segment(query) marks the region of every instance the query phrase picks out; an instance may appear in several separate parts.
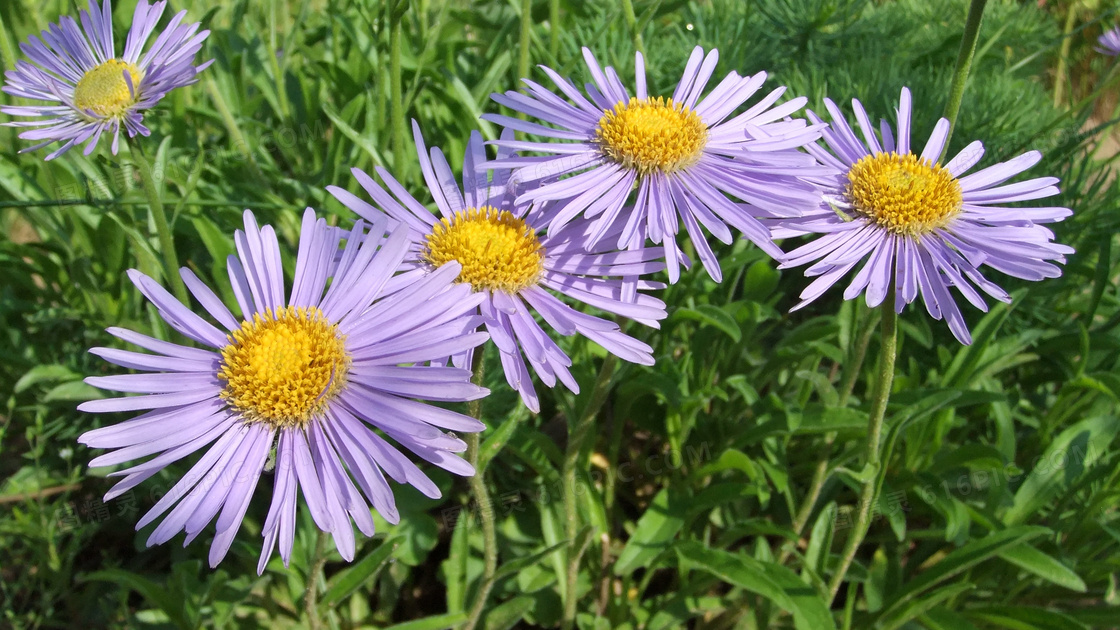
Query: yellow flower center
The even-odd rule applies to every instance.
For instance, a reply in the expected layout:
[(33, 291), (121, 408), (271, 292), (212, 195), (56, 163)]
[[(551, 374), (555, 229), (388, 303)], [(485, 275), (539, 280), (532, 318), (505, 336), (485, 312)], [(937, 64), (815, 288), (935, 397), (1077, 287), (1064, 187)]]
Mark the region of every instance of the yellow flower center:
[(463, 266), (456, 282), (468, 283), (476, 290), (483, 289), (500, 290), (513, 293), (533, 285), (537, 280), (543, 268), (544, 250), (534, 230), (523, 221), (507, 212), (489, 206), (456, 212), (452, 219), (443, 219), (433, 227), (432, 233), (427, 236), (427, 247), (423, 255), (424, 259), (437, 268), (450, 261), (457, 261)]
[(901, 155), (891, 152), (865, 156), (849, 169), (847, 195), (857, 210), (892, 233), (917, 236), (944, 226), (962, 209), (962, 192), (959, 182), (945, 168), (912, 154)]
[(344, 385), (351, 361), (336, 325), (329, 323), (319, 308), (290, 307), (254, 314), (252, 322), (246, 321), (232, 335), (231, 343), (222, 350), (222, 364), (218, 375), (226, 384), (221, 396), (250, 422), (265, 422), (278, 427), (304, 426), (325, 407)]
[[(117, 116), (132, 106), (135, 102), (140, 83), (141, 76), (139, 68), (133, 64), (115, 59), (111, 59), (93, 68), (85, 73), (74, 88), (73, 105), (83, 112), (89, 110), (103, 117)], [(132, 80), (133, 91), (130, 91), (128, 83), (124, 77), (126, 71)]]
[(595, 140), (608, 157), (627, 168), (637, 169), (642, 176), (658, 171), (667, 173), (688, 167), (698, 161), (707, 142), (708, 130), (699, 115), (680, 104), (659, 97), (654, 99), (631, 98), (629, 102), (617, 104), (613, 110), (605, 111), (595, 132)]

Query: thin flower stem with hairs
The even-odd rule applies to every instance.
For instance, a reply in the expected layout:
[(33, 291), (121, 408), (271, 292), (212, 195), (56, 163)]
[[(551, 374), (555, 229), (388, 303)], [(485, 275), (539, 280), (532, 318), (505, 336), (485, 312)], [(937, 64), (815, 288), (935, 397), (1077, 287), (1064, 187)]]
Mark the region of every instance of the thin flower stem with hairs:
[(323, 626), (318, 611), (318, 592), (319, 584), (326, 561), (327, 533), (320, 530), (317, 534), (313, 558), (308, 577), (304, 600), (304, 604), (309, 630), (318, 630)]
[(402, 84), (401, 52), (402, 42), (402, 20), (408, 5), (408, 0), (400, 0), (390, 4), (390, 66), (389, 70), (390, 94), (390, 134), (394, 169), (399, 173), (406, 161), (405, 150), (407, 131), (406, 131)]
[(636, 14), (631, 0), (622, 0), (622, 7), (627, 27), (631, 34), (633, 45), (636, 51), (641, 52), (645, 57), (645, 51), (642, 36), (638, 27)]
[(518, 74), (516, 80), (518, 84), (522, 78), (528, 78), (530, 58), (530, 51), (532, 19), (532, 4), (531, 0), (522, 0), (521, 5), (519, 40), (519, 53), (517, 70)]
[(129, 141), (131, 154), (139, 172), (143, 188), (148, 199), (151, 213), (153, 217), (165, 267), (165, 274), (175, 296), (183, 303), (190, 305), (189, 296), (184, 283), (179, 273), (179, 262), (172, 233), (160, 195), (160, 191), (156, 184), (151, 164), (144, 154), (139, 142)]
[(609, 353), (604, 360), (585, 409), (572, 425), (563, 463), (562, 478), (562, 489), (565, 518), (565, 535), (568, 542), (568, 555), (564, 609), (562, 620), (562, 628), (568, 629), (574, 626), (577, 605), (576, 586), (583, 547), (577, 548), (576, 543), (580, 521), (578, 511), (576, 487), (578, 480), (578, 472), (586, 466), (581, 457), (584, 444), (595, 424), (595, 419), (609, 392), (611, 382), (618, 364), (618, 357)]
[(939, 162), (943, 162), (950, 147), (950, 142), (955, 126), (968, 76), (970, 71), (979, 36), (981, 21), (987, 0), (971, 0), (956, 64), (950, 89), (950, 93), (944, 116), (949, 122), (950, 126)]
[[(464, 630), (473, 630), (480, 622), (494, 579), (497, 568), (497, 547), (493, 508), (485, 483), (483, 466), (480, 462), (480, 433), (470, 433), (465, 438), (467, 445), (467, 460), (475, 469), (474, 475), (469, 478), (469, 483), (474, 500), (478, 506), (478, 513), (483, 532), (484, 571), (467, 622), (463, 625)], [(482, 387), (484, 374), (483, 351), (476, 348), (472, 362), (472, 383)], [(482, 403), (481, 398), (468, 402), (468, 415), (481, 421), (482, 413)]]
[[(861, 490), (854, 527), (845, 545), (838, 565), (828, 586), (828, 602), (834, 600), (848, 570), (869, 528), (872, 505), (876, 502), (878, 486), (878, 470), (882, 466), (880, 445), (883, 423), (893, 380), (897, 343), (897, 314), (892, 300), (888, 300), (881, 306), (881, 339), (878, 374), (873, 393), (863, 462)], [(894, 295), (893, 286), (886, 295)]]
[(549, 0), (549, 15), (550, 35), (549, 52), (553, 62), (557, 57), (559, 52), (560, 16), (560, 4), (559, 0)]

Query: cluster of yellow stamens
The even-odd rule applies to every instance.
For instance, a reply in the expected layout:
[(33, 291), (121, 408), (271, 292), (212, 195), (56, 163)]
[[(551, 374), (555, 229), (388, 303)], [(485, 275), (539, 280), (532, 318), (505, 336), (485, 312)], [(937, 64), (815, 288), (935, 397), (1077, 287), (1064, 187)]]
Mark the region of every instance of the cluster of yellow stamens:
[(865, 156), (849, 169), (846, 195), (858, 211), (889, 231), (898, 234), (917, 236), (945, 226), (962, 208), (962, 192), (959, 183), (946, 168), (913, 154), (901, 155), (891, 152)]
[(534, 230), (523, 221), (507, 212), (489, 206), (456, 212), (452, 219), (443, 218), (427, 237), (427, 247), (423, 254), (424, 259), (436, 268), (450, 261), (458, 261), (462, 268), (456, 281), (470, 284), (475, 290), (488, 289), (513, 293), (535, 284), (543, 268), (545, 252)]
[[(119, 115), (128, 109), (136, 102), (141, 78), (141, 71), (136, 65), (115, 59), (110, 59), (86, 72), (76, 85), (73, 97), (74, 106), (83, 112), (89, 110), (103, 117), (113, 117)], [(131, 91), (125, 77), (126, 71), (133, 82)]]
[(708, 138), (708, 129), (697, 113), (680, 104), (659, 97), (655, 99), (632, 99), (627, 103), (620, 103), (611, 110), (605, 111), (595, 132), (595, 141), (608, 157), (627, 168), (637, 169), (642, 176), (657, 171), (668, 173), (690, 166), (699, 160)]
[(222, 351), (222, 363), (218, 375), (226, 384), (221, 396), (249, 422), (265, 422), (278, 427), (305, 426), (338, 392), (344, 384), (351, 361), (336, 325), (330, 323), (318, 308), (291, 307), (254, 314), (252, 322), (246, 321), (231, 336), (230, 343)]

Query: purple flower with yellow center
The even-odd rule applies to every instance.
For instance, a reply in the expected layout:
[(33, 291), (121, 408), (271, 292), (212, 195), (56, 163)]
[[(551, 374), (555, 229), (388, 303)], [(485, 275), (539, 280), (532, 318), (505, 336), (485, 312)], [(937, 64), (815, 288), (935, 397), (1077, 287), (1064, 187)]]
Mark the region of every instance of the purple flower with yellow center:
[(12, 96), (53, 103), (42, 105), (0, 107), (2, 113), (35, 119), (5, 123), (10, 126), (33, 128), (20, 134), (20, 138), (40, 142), (20, 152), (36, 150), (56, 142), (64, 143), (45, 158), (51, 160), (79, 143), (86, 142), (84, 153), (88, 155), (95, 149), (102, 134), (107, 131), (112, 135), (112, 153), (117, 154), (120, 128), (122, 124), (130, 137), (151, 134), (142, 121), (142, 112), (153, 107), (171, 90), (196, 82), (196, 74), (210, 65), (210, 60), (195, 67), (194, 58), (210, 31), (199, 31), (200, 23), (182, 24), (186, 11), (178, 12), (145, 53), (144, 46), (154, 31), (166, 5), (164, 1), (149, 4), (146, 0), (138, 1), (122, 56), (115, 56), (111, 3), (106, 0), (99, 9), (95, 0), (90, 0), (88, 9), (80, 12), (81, 28), (73, 18), (66, 16), (36, 37), (32, 36), (19, 48), (33, 63), (18, 60), (14, 70), (7, 72), (3, 91)]
[(441, 491), (391, 440), (423, 459), (458, 475), (473, 475), (473, 467), (453, 453), (465, 451), (466, 443), (446, 431), (475, 432), (485, 428), (478, 420), (413, 399), (460, 402), (483, 397), (488, 391), (471, 383), (469, 370), (427, 365), (432, 359), (466, 351), (485, 341), (475, 310), (482, 298), (456, 282), (456, 264), (419, 279), (394, 275), (409, 248), (407, 229), (398, 228), (385, 237), (386, 220), (375, 220), (367, 233), (361, 220), (349, 232), (330, 227), (309, 208), (304, 215), (293, 282), (286, 301), (280, 249), (272, 226), (259, 229), (251, 212), (245, 212), (245, 230), (235, 233), (238, 256), (229, 256), (228, 271), (240, 313), (238, 317), (186, 267), (180, 272), (188, 288), (218, 327), (189, 309), (149, 277), (132, 270), (129, 277), (170, 326), (199, 346), (193, 347), (160, 340), (132, 331), (110, 327), (110, 334), (152, 353), (97, 347), (90, 351), (111, 363), (144, 373), (87, 378), (87, 383), (103, 389), (144, 395), (90, 401), (78, 406), (83, 412), (149, 411), (129, 421), (87, 432), (78, 439), (89, 447), (115, 449), (94, 459), (90, 466), (112, 466), (154, 455), (151, 459), (109, 474), (124, 477), (106, 494), (106, 501), (122, 494), (176, 461), (204, 449), (203, 455), (136, 525), (138, 530), (168, 513), (148, 538), (148, 545), (162, 544), (184, 530), (187, 544), (218, 518), (208, 560), (213, 567), (225, 556), (244, 516), (263, 470), (273, 469), (273, 494), (262, 534), (265, 539), (257, 571), (262, 572), (278, 541), (285, 566), (290, 560), (299, 494), (319, 529), (331, 532), (342, 558), (353, 560), (356, 542), (351, 521), (367, 536), (375, 534), (370, 505), (391, 524), (400, 521), (387, 477), (437, 499)]
[[(732, 227), (774, 257), (782, 255), (758, 217), (798, 216), (803, 208), (812, 208), (819, 197), (798, 177), (816, 165), (796, 149), (819, 138), (819, 129), (788, 117), (807, 102), (803, 96), (775, 105), (786, 89), (778, 87), (738, 116), (732, 114), (761, 88), (767, 74), (743, 77), (732, 71), (701, 100), (718, 60), (718, 53), (695, 48), (672, 97), (651, 96), (647, 89), (643, 55), (636, 53), (636, 90), (632, 96), (612, 67), (602, 68), (586, 47), (583, 55), (594, 81), (586, 85), (586, 95), (552, 69), (540, 66), (564, 97), (526, 78), (527, 93), (510, 92), (491, 95), (497, 103), (546, 123), (525, 121), (509, 116), (486, 114), (483, 118), (507, 128), (551, 139), (547, 142), (498, 140), (498, 146), (543, 154), (502, 159), (484, 166), (516, 168), (514, 177), (523, 182), (541, 181), (543, 185), (526, 191), (517, 201), (558, 204), (550, 216), (549, 232), (554, 232), (581, 214), (593, 219), (589, 242), (596, 243), (610, 233), (619, 248), (638, 248), (647, 238), (665, 245), (670, 282), (676, 282), (683, 259), (675, 243), (681, 222), (708, 273), (718, 282), (722, 277), (719, 262), (705, 238), (704, 229), (724, 243), (732, 242)], [(638, 191), (632, 205), (627, 204), (635, 187)]]
[[(375, 205), (333, 185), (327, 189), (345, 205), (370, 221), (386, 215), (408, 227), (410, 254), (403, 268), (419, 274), (441, 273), (452, 264), (457, 270), (456, 281), (482, 299), (477, 309), (499, 352), (506, 380), (533, 412), (539, 412), (539, 401), (527, 366), (550, 388), (559, 381), (578, 394), (578, 385), (568, 369), (572, 362), (533, 316), (534, 312), (553, 330), (565, 336), (579, 333), (624, 360), (646, 365), (654, 364), (651, 347), (623, 333), (616, 323), (577, 311), (548, 290), (608, 312), (655, 326), (666, 314), (664, 302), (636, 290), (662, 288), (661, 284), (636, 279), (641, 276), (664, 269), (663, 248), (638, 248), (631, 251), (588, 251), (586, 222), (576, 222), (559, 232), (542, 233), (546, 223), (541, 213), (528, 213), (529, 205), (515, 203), (516, 192), (508, 169), (494, 170), (492, 178), (478, 168), (485, 160), (484, 144), (478, 132), (472, 134), (465, 155), (461, 191), (442, 152), (434, 147), (429, 155), (418, 127), (414, 122), (414, 134), (424, 178), (440, 213), (438, 217), (414, 198), (384, 168), (376, 168), (389, 193), (359, 168), (351, 171)], [(471, 352), (445, 354), (456, 365), (470, 365)], [(636, 278), (624, 287), (623, 277)]]
[(1095, 48), (1097, 51), (1107, 55), (1114, 56), (1120, 55), (1120, 27), (1115, 27), (1108, 30), (1098, 37), (1099, 46)]
[[(1062, 207), (1006, 207), (1002, 205), (1058, 195), (1057, 178), (1045, 177), (1004, 184), (1042, 159), (1035, 150), (964, 176), (984, 155), (983, 143), (975, 140), (943, 166), (939, 162), (951, 127), (947, 119), (940, 119), (920, 154), (911, 148), (911, 94), (903, 87), (897, 118), (897, 141), (887, 120), (881, 122), (878, 136), (859, 100), (852, 101), (863, 140), (859, 139), (831, 100), (824, 101), (833, 123), (822, 137), (828, 149), (816, 144), (806, 147), (816, 159), (835, 170), (835, 176), (813, 180), (824, 192), (821, 207), (803, 217), (778, 221), (775, 238), (817, 233), (820, 237), (786, 254), (781, 269), (812, 263), (805, 274), (816, 278), (802, 293), (798, 309), (814, 300), (866, 259), (843, 294), (851, 300), (863, 292), (868, 306), (875, 307), (884, 302), (893, 286), (894, 309), (898, 312), (920, 295), (933, 319), (945, 319), (956, 338), (964, 344), (972, 343), (970, 333), (949, 289), (954, 287), (972, 305), (985, 312), (987, 305), (977, 288), (999, 301), (1010, 302), (1009, 294), (981, 274), (982, 265), (1014, 277), (1035, 281), (1060, 276), (1060, 268), (1048, 261), (1063, 263), (1073, 249), (1053, 242), (1054, 234), (1042, 224), (1060, 221), (1072, 212)], [(808, 113), (813, 122), (821, 121), (812, 111)]]

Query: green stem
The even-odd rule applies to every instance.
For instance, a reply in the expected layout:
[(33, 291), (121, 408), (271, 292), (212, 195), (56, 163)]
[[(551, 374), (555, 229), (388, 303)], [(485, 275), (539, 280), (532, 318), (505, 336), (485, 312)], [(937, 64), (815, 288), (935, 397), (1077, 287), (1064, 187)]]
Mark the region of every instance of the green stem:
[(636, 14), (631, 0), (622, 0), (622, 7), (627, 27), (631, 34), (633, 46), (636, 51), (641, 52), (645, 57), (645, 50), (641, 34), (638, 28)]
[(1072, 41), (1071, 34), (1076, 21), (1078, 4), (1076, 0), (1069, 5), (1063, 30), (1063, 37), (1057, 62), (1053, 89), (1054, 95), (1053, 103), (1055, 108), (1060, 107), (1063, 99), (1063, 91), (1067, 78), (1068, 59)]
[(407, 134), (402, 93), (401, 49), (402, 45), (402, 20), (404, 11), (407, 7), (407, 0), (402, 0), (392, 5), (390, 18), (390, 126), (391, 144), (395, 168), (400, 178), (400, 172), (406, 162), (405, 153), (405, 139)]
[(522, 0), (521, 7), (519, 41), (519, 53), (517, 70), (518, 74), (515, 80), (515, 87), (523, 78), (528, 78), (530, 58), (530, 47), (532, 19), (532, 4), (531, 0)]
[(327, 533), (320, 530), (317, 535), (314, 554), (305, 593), (304, 604), (309, 630), (319, 630), (322, 626), (317, 605), (319, 583), (327, 558), (326, 549)]
[[(484, 569), (477, 594), (466, 624), (463, 626), (464, 630), (473, 630), (480, 622), (488, 596), (492, 588), (497, 567), (498, 556), (493, 508), (485, 483), (483, 465), (479, 463), (480, 434), (476, 432), (466, 435), (467, 449), (467, 460), (475, 469), (475, 474), (470, 478), (469, 483), (474, 500), (478, 507), (478, 513), (483, 532), (484, 556)], [(472, 363), (472, 382), (480, 387), (483, 383), (484, 369), (482, 349), (476, 349)], [(475, 419), (482, 420), (482, 400), (478, 399), (468, 402), (468, 414)]]
[(175, 296), (184, 304), (189, 305), (189, 296), (179, 272), (179, 261), (176, 251), (172, 232), (165, 213), (164, 206), (160, 197), (160, 191), (156, 184), (150, 163), (144, 154), (139, 142), (129, 141), (131, 154), (140, 174), (142, 185), (148, 198), (150, 210), (154, 221), (165, 265), (165, 274)]
[[(882, 466), (880, 444), (883, 423), (893, 380), (897, 342), (897, 318), (892, 299), (888, 299), (881, 307), (881, 338), (879, 372), (873, 394), (865, 449), (862, 485), (855, 524), (843, 550), (839, 564), (829, 584), (829, 603), (834, 599), (855, 556), (869, 528), (871, 509), (875, 502), (878, 488), (878, 469)], [(893, 296), (893, 284), (887, 295)]]
[(956, 64), (950, 90), (950, 94), (944, 117), (948, 119), (950, 125), (942, 154), (939, 161), (943, 161), (954, 129), (962, 100), (965, 86), (970, 70), (979, 37), (982, 16), (988, 0), (971, 0)]
[(560, 0), (549, 0), (549, 14), (550, 36), (549, 52), (552, 60), (556, 60), (559, 52), (560, 14)]
[(579, 517), (576, 491), (578, 480), (578, 472), (587, 466), (582, 460), (583, 447), (595, 424), (595, 419), (609, 392), (611, 381), (618, 364), (618, 358), (610, 353), (604, 360), (585, 409), (581, 415), (571, 427), (562, 470), (562, 489), (565, 518), (565, 533), (568, 544), (568, 557), (564, 608), (561, 628), (568, 629), (574, 626), (577, 604), (576, 586), (581, 557), (582, 548), (577, 548), (576, 541), (579, 531)]

